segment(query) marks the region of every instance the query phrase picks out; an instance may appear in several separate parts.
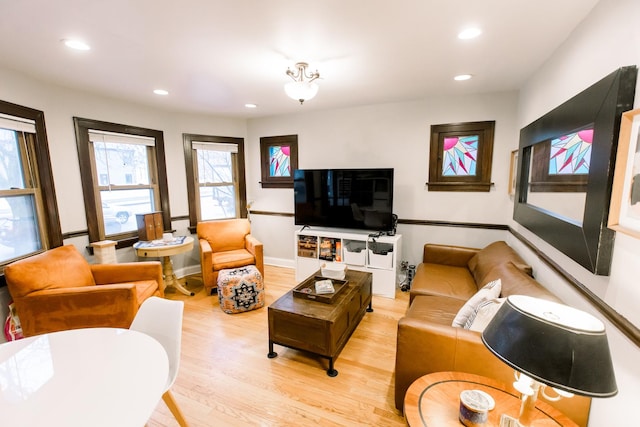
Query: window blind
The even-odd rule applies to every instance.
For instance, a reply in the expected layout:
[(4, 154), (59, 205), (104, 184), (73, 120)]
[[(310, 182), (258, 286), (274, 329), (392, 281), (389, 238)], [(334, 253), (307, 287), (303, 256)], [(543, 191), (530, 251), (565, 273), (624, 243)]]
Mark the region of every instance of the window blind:
[(16, 117), (3, 114), (0, 114), (0, 128), (30, 133), (36, 133), (35, 121)]
[(201, 150), (220, 151), (234, 153), (238, 153), (238, 148), (237, 144), (222, 143), (202, 142), (192, 141), (192, 149)]
[(107, 132), (103, 131), (89, 130), (89, 140), (92, 142), (117, 143), (133, 144), (138, 145), (155, 146), (155, 139), (151, 137), (141, 136), (136, 135)]

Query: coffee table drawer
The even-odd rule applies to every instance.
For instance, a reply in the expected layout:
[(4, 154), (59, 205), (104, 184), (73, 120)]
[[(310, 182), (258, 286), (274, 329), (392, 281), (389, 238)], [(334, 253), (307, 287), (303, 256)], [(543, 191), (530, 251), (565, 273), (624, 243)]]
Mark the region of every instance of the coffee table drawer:
[(274, 342), (282, 345), (312, 352), (328, 356), (330, 355), (330, 346), (328, 338), (327, 322), (325, 320), (312, 318), (273, 310), (269, 310), (269, 339)]

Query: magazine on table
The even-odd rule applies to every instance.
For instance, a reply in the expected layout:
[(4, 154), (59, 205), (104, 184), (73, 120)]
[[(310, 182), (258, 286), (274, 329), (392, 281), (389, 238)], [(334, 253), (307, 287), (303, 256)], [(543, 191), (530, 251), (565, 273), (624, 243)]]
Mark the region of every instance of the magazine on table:
[(329, 279), (323, 279), (325, 280), (320, 280), (315, 282), (315, 290), (317, 294), (325, 294), (334, 293), (335, 289), (331, 280)]

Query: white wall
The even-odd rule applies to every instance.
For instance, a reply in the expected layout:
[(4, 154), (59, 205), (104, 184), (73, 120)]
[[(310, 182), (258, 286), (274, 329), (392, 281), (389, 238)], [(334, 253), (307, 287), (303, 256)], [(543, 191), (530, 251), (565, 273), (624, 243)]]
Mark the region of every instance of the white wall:
[[(293, 189), (261, 189), (260, 177), (259, 137), (298, 134), (299, 168), (394, 167), (394, 212), (402, 219), (433, 220), (506, 224), (511, 216), (511, 205), (507, 190), (511, 150), (517, 148), (516, 105), (516, 93), (496, 93), (468, 96), (435, 97), (411, 102), (377, 105), (249, 120), (247, 133), (248, 173), (248, 197), (254, 210), (293, 213)], [(489, 193), (429, 192), (424, 184), (428, 181), (430, 125), (485, 120), (496, 120), (492, 174), (494, 185)], [(403, 256), (411, 263), (420, 262), (424, 242), (465, 242), (482, 246), (494, 240), (495, 232), (480, 233), (462, 229), (402, 225), (399, 230), (403, 235)], [(251, 217), (258, 237), (267, 239), (267, 233), (284, 226), (283, 232), (288, 235), (295, 227), (291, 218), (255, 216)], [(265, 247), (265, 256), (290, 259), (294, 257), (293, 239), (269, 240), (269, 247)]]
[[(594, 9), (556, 52), (534, 75), (521, 90), (518, 109), (518, 127), (523, 127), (620, 67), (640, 64), (640, 27), (637, 22), (640, 15), (640, 2), (636, 0), (601, 0)], [(531, 240), (608, 304), (640, 328), (640, 287), (637, 279), (640, 275), (640, 263), (637, 258), (640, 251), (640, 241), (617, 232), (610, 277), (602, 277), (593, 275), (512, 221), (512, 225)], [(594, 399), (589, 426), (629, 425), (631, 409), (640, 395), (640, 350), (608, 322), (606, 323), (619, 389), (618, 396), (608, 399)], [(574, 306), (591, 311), (598, 317), (603, 318), (576, 293), (568, 287), (521, 245), (511, 239), (512, 243), (533, 262), (539, 279), (555, 288), (564, 300)], [(636, 90), (635, 109), (640, 105), (640, 84)]]

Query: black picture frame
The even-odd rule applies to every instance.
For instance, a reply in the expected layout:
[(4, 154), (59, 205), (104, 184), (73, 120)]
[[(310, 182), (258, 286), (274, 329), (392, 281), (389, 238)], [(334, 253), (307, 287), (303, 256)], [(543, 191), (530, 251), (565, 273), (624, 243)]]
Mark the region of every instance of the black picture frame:
[[(609, 275), (615, 234), (607, 225), (621, 114), (633, 107), (637, 70), (635, 65), (620, 68), (522, 129), (520, 135), (518, 162), (518, 181), (516, 187), (513, 219), (594, 274)], [(578, 129), (589, 123), (594, 123), (594, 135), (589, 176), (586, 188), (586, 199), (583, 219), (581, 223), (569, 220), (544, 209), (527, 203), (532, 146)]]

